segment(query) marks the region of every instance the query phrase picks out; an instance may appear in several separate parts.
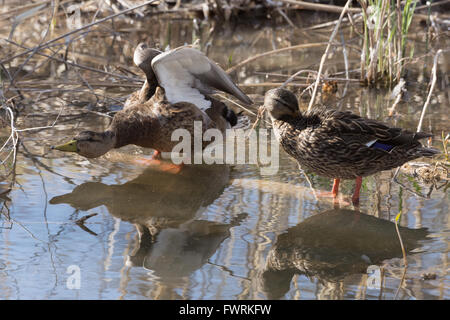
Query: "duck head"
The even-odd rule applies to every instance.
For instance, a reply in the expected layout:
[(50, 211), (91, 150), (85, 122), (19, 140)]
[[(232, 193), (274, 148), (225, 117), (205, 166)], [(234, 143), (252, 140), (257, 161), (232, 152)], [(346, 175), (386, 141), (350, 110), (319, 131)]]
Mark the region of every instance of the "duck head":
[(116, 139), (115, 138), (115, 134), (111, 131), (100, 132), (86, 131), (81, 132), (67, 143), (56, 146), (52, 146), (51, 149), (54, 149), (65, 152), (74, 152), (88, 158), (96, 158), (106, 153), (115, 146)]
[(298, 103), (296, 96), (290, 91), (282, 88), (277, 88), (269, 90), (265, 95), (264, 102), (264, 107), (269, 113), (272, 119), (281, 120), (293, 118), (298, 117), (300, 114)]
[(161, 51), (151, 48), (145, 43), (139, 43), (135, 50), (133, 60), (136, 66), (137, 66), (145, 73), (147, 77), (147, 81), (151, 83), (157, 80), (151, 65), (152, 60), (158, 55), (162, 53)]
[(153, 70), (152, 65), (152, 60), (158, 55), (162, 52), (155, 49), (149, 48), (147, 44), (141, 43), (135, 48), (133, 60), (136, 66), (137, 66), (145, 73), (146, 77), (146, 81), (142, 87), (139, 93), (139, 102), (144, 103), (154, 95), (157, 87), (158, 87), (158, 80)]

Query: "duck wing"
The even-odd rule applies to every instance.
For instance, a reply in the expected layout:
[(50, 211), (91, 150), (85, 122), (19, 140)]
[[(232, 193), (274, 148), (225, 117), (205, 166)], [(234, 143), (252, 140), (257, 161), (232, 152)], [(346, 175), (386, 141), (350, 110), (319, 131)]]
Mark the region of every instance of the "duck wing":
[(218, 90), (228, 93), (234, 96), (242, 102), (248, 104), (252, 103), (251, 99), (246, 95), (242, 91), (221, 68), (212, 61), (201, 52), (190, 47), (181, 47), (160, 54), (152, 59), (152, 68), (158, 80), (159, 85), (165, 89), (166, 96), (169, 102), (173, 103), (182, 102), (189, 102), (195, 105), (203, 111), (211, 106), (211, 102), (205, 98), (205, 95), (211, 94)]
[(327, 129), (333, 132), (348, 143), (359, 143), (371, 147), (388, 151), (392, 150), (395, 146), (400, 146), (417, 145), (418, 140), (433, 136), (424, 132), (412, 132), (408, 130), (400, 128), (392, 127), (380, 121), (364, 118), (349, 112), (344, 112), (332, 110), (322, 111), (319, 115), (322, 119), (322, 127)]

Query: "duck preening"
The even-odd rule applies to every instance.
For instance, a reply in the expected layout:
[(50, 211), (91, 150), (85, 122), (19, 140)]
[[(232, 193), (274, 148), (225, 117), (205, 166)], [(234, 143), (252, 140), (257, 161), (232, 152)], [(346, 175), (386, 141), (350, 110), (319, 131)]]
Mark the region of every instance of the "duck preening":
[(174, 130), (180, 128), (187, 129), (193, 137), (195, 121), (201, 121), (203, 132), (211, 128), (216, 128), (224, 132), (228, 128), (242, 127), (248, 123), (248, 118), (244, 116), (239, 117), (223, 103), (209, 95), (218, 90), (223, 91), (232, 95), (245, 104), (252, 104), (251, 99), (243, 93), (225, 72), (201, 52), (189, 47), (182, 47), (163, 53), (155, 49), (150, 48), (145, 44), (141, 43), (136, 47), (134, 55), (134, 63), (146, 74), (146, 81), (141, 89), (131, 94), (125, 103), (123, 110), (116, 113), (109, 127), (104, 132), (83, 131), (66, 143), (52, 148), (62, 151), (74, 152), (89, 158), (99, 157), (114, 148), (118, 148), (130, 144), (155, 149), (157, 154), (161, 152), (170, 152), (178, 142), (171, 140), (171, 135)]
[(211, 102), (207, 96), (218, 90), (231, 94), (245, 104), (252, 104), (252, 100), (234, 83), (227, 73), (200, 51), (188, 46), (181, 47), (165, 52), (161, 52), (155, 49), (149, 47), (144, 43), (140, 43), (136, 48), (134, 53), (133, 62), (146, 74), (146, 82), (142, 88), (139, 95), (140, 103), (144, 102), (152, 96), (157, 86), (164, 88), (167, 100), (172, 103), (189, 101), (202, 110), (206, 110), (211, 106)]
[(359, 201), (359, 195), (363, 177), (368, 176), (377, 172), (398, 167), (411, 160), (421, 157), (430, 157), (440, 152), (435, 149), (423, 147), (418, 140), (432, 136), (431, 134), (422, 132), (411, 132), (405, 129), (392, 127), (382, 122), (362, 117), (347, 111), (339, 111), (322, 107), (316, 107), (305, 113), (300, 112), (296, 96), (288, 90), (281, 88), (277, 88), (269, 91), (265, 94), (264, 107), (268, 112), (272, 122), (274, 133), (284, 150), (297, 161), (301, 167), (322, 176), (334, 178), (332, 193), (333, 197), (337, 198), (340, 179), (355, 179), (356, 183), (352, 201), (356, 205)]

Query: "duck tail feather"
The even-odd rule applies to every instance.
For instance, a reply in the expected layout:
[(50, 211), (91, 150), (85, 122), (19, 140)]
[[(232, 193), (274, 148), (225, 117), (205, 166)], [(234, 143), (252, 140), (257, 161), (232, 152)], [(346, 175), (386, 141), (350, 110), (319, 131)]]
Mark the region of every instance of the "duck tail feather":
[(430, 133), (420, 132), (416, 132), (413, 137), (413, 140), (416, 141), (426, 138), (432, 137), (434, 135)]
[(417, 153), (424, 157), (433, 157), (433, 156), (441, 153), (441, 151), (437, 149), (433, 148), (431, 148), (421, 147), (417, 149)]

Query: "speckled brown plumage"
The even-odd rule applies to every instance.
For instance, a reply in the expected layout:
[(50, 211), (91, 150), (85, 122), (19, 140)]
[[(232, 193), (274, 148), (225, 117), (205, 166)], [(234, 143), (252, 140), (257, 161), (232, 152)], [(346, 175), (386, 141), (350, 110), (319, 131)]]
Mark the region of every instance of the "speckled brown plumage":
[[(193, 138), (194, 132), (194, 121), (200, 121), (203, 123), (202, 132), (210, 128), (217, 128), (217, 124), (209, 119), (195, 106), (189, 103), (179, 103), (171, 104), (165, 100), (164, 90), (158, 87), (154, 96), (144, 103), (127, 100), (125, 108), (116, 114), (108, 130), (114, 132), (116, 140), (115, 149), (128, 144), (134, 144), (142, 147), (151, 148), (164, 152), (170, 152), (180, 141), (171, 141), (172, 132), (176, 129), (180, 128), (187, 129)], [(133, 100), (140, 92), (136, 92), (131, 97)]]
[[(302, 167), (323, 176), (344, 179), (353, 179), (359, 176), (367, 176), (383, 170), (388, 170), (400, 166), (406, 162), (424, 156), (431, 156), (437, 153), (434, 149), (424, 148), (418, 140), (432, 135), (423, 132), (415, 133), (399, 128), (391, 128), (381, 122), (360, 117), (349, 112), (344, 112), (328, 109), (324, 107), (317, 107), (299, 117), (273, 121), (273, 125), (276, 135), (280, 137), (280, 143), (285, 151), (297, 160)], [(376, 139), (380, 142), (394, 147), (390, 152), (377, 148), (369, 147), (365, 144)]]

